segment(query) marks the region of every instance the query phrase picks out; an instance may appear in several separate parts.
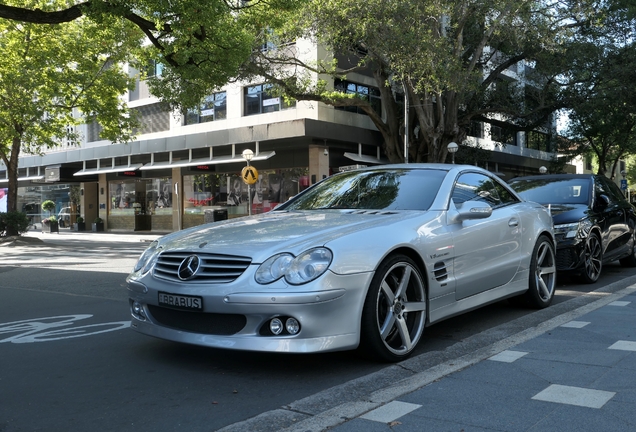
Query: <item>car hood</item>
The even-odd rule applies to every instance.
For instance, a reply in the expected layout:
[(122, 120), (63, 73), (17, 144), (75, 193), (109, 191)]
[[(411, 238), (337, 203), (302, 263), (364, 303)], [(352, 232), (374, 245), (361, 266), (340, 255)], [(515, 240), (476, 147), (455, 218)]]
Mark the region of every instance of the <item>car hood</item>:
[(184, 250), (251, 257), (253, 263), (259, 263), (276, 253), (285, 252), (297, 254), (309, 248), (326, 245), (332, 240), (364, 230), (380, 226), (384, 228), (393, 223), (423, 215), (426, 212), (416, 211), (335, 210), (315, 211), (272, 212), (265, 214), (202, 225), (162, 237), (158, 240), (164, 250)]
[(583, 204), (544, 204), (545, 207), (549, 207), (555, 225), (578, 222), (580, 220), (588, 217), (591, 211), (587, 205)]

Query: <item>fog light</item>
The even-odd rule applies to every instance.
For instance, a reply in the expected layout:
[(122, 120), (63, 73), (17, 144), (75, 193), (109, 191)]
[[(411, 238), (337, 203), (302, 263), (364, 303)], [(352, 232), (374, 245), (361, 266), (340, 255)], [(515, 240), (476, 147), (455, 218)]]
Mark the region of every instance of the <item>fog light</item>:
[(281, 320), (277, 318), (275, 318), (270, 321), (270, 331), (275, 335), (279, 335), (283, 330), (283, 324)]
[(132, 304), (132, 310), (134, 314), (140, 317), (145, 318), (145, 315), (143, 307), (139, 302), (135, 301)]
[(289, 334), (294, 335), (298, 333), (300, 329), (300, 327), (299, 323), (296, 319), (292, 318), (288, 318), (286, 321), (286, 329)]

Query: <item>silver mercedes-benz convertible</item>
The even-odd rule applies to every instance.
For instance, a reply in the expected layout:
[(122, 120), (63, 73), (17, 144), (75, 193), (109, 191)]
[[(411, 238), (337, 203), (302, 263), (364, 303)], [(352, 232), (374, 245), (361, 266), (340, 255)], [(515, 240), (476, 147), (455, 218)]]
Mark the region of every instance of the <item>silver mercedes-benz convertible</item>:
[(400, 361), (413, 352), (426, 327), (439, 321), (509, 297), (540, 309), (550, 305), (556, 286), (555, 243), (551, 216), (542, 205), (524, 201), (494, 174), (473, 166), (441, 164), (407, 164), (375, 167), (336, 174), (312, 186), (269, 213), (210, 223), (163, 236), (149, 245), (127, 279), (133, 330), (162, 339), (217, 348), (275, 352), (303, 353), (356, 349), (383, 361)]

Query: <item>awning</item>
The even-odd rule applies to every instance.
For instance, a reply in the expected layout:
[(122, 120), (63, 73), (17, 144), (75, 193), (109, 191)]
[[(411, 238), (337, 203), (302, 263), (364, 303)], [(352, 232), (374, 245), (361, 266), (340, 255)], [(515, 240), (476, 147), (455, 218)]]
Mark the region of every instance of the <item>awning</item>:
[[(42, 167), (37, 167), (37, 174), (31, 174), (30, 172), (30, 168), (26, 168), (26, 173), (27, 175), (22, 177), (18, 177), (17, 181), (19, 182), (26, 181), (34, 181), (36, 182), (45, 180), (45, 176), (41, 174), (41, 170), (39, 169)], [(1, 179), (0, 178), (0, 183), (7, 183), (9, 182), (8, 175), (8, 171), (9, 170), (5, 171), (5, 178)]]
[(86, 161), (83, 162), (83, 169), (73, 174), (75, 176), (81, 176), (99, 174), (117, 173), (118, 172), (135, 171), (143, 166), (143, 163), (135, 164), (131, 164), (131, 156), (128, 156), (128, 165), (123, 165), (115, 166), (115, 159), (113, 156), (111, 166), (107, 166), (101, 167), (98, 159), (96, 168), (86, 168)]
[(376, 157), (368, 155), (362, 155), (362, 145), (358, 143), (358, 153), (345, 152), (344, 155), (347, 158), (359, 163), (370, 164), (386, 164), (391, 163), (387, 160), (380, 158), (380, 147), (377, 148), (377, 153)]
[[(150, 170), (185, 167), (194, 166), (233, 163), (246, 163), (246, 160), (242, 156), (235, 153), (235, 149), (233, 144), (232, 149), (232, 155), (214, 157), (212, 147), (210, 147), (210, 156), (206, 158), (202, 158), (192, 159), (192, 150), (190, 150), (190, 156), (188, 159), (178, 160), (172, 160), (172, 152), (170, 152), (169, 161), (154, 162), (154, 155), (151, 153), (151, 162), (138, 169), (143, 170)], [(269, 159), (275, 155), (275, 151), (259, 152), (257, 146), (257, 151), (251, 160), (251, 162)]]
[[(25, 181), (38, 181), (42, 180), (46, 177), (42, 175), (39, 175), (35, 176), (29, 176), (21, 177), (17, 178), (18, 182)], [(8, 177), (3, 179), (0, 179), (0, 183), (8, 183), (9, 181)]]
[(106, 168), (107, 167), (101, 168), (95, 168), (83, 169), (73, 174), (75, 176), (81, 176), (97, 174), (101, 174), (114, 173), (121, 172), (134, 171), (141, 168), (144, 164), (134, 164), (136, 165), (122, 166), (118, 166)]

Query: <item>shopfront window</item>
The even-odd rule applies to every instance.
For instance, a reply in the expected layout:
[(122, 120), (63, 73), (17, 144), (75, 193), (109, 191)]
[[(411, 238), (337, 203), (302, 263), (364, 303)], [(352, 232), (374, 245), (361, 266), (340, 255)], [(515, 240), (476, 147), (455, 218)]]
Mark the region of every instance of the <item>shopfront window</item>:
[(146, 184), (145, 199), (146, 203), (145, 204), (149, 214), (172, 214), (173, 201), (172, 184), (172, 180), (169, 178), (161, 178), (157, 179), (148, 180)]
[[(32, 225), (39, 226), (41, 220), (53, 215), (60, 218), (60, 213), (64, 214), (80, 214), (80, 209), (77, 203), (79, 196), (79, 187), (66, 184), (54, 184), (50, 185), (23, 187), (18, 188), (17, 208), (27, 215)], [(48, 212), (41, 209), (41, 203), (47, 200), (52, 200), (56, 205), (55, 210)], [(75, 222), (69, 218), (68, 224), (63, 223), (61, 228), (70, 228), (70, 223)], [(72, 208), (72, 212), (68, 210)]]
[(0, 213), (6, 213), (7, 211), (8, 192), (8, 188), (4, 188), (0, 187)]
[[(259, 177), (256, 183), (249, 188), (250, 196), (248, 200), (248, 187), (238, 173), (221, 173), (188, 175), (184, 176), (184, 203), (186, 217), (193, 220), (186, 225), (191, 226), (203, 223), (203, 216), (206, 209), (227, 209), (229, 218), (248, 215), (249, 211), (248, 206), (251, 202), (252, 214), (264, 213), (272, 210), (277, 205), (295, 195), (309, 186), (308, 172), (306, 168), (259, 171)], [(195, 221), (195, 215), (200, 215)]]
[(155, 179), (138, 179), (134, 181), (114, 181), (109, 183), (110, 203), (108, 225), (108, 229), (123, 230), (148, 231), (152, 230), (161, 231), (169, 231), (173, 229), (173, 220), (172, 207), (173, 203), (172, 182), (170, 178), (157, 178)]
[(134, 182), (131, 183), (120, 183), (112, 184), (109, 189), (110, 193), (110, 215), (134, 215), (134, 204), (136, 203), (135, 184)]
[(110, 193), (110, 215), (159, 214), (172, 214), (172, 183), (170, 178), (159, 178), (146, 180), (130, 182), (111, 182), (109, 189)]

